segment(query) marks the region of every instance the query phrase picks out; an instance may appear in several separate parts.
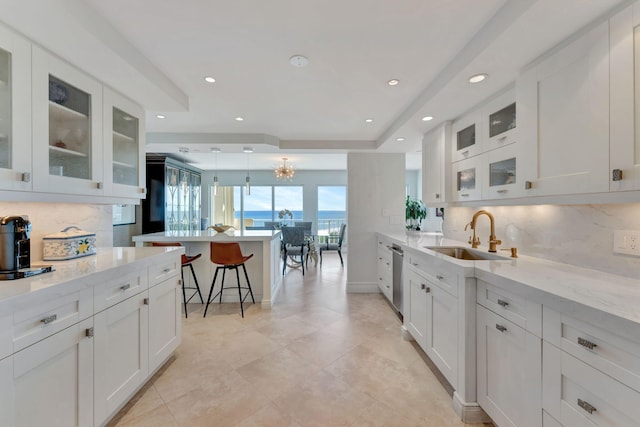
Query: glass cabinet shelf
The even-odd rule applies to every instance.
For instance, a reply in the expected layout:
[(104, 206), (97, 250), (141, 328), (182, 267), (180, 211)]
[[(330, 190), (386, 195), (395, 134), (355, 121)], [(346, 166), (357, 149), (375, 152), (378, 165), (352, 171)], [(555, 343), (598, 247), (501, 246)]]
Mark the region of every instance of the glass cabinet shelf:
[(74, 150), (66, 149), (68, 148), (59, 147), (54, 145), (50, 145), (49, 148), (51, 152), (50, 155), (53, 156), (62, 156), (81, 157), (86, 158), (87, 156), (88, 155)]
[(112, 111), (112, 125), (111, 136), (113, 145), (112, 150), (112, 161), (113, 183), (132, 186), (138, 186), (138, 171), (139, 149), (138, 142), (139, 120), (134, 116), (113, 106)]

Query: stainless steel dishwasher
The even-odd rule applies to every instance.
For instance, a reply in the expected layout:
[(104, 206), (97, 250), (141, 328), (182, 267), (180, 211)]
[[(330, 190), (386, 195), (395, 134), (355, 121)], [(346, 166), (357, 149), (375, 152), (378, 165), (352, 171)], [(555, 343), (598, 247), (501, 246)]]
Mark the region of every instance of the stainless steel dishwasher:
[(391, 246), (392, 256), (393, 277), (392, 284), (392, 304), (400, 314), (403, 314), (403, 252), (402, 248), (396, 245)]

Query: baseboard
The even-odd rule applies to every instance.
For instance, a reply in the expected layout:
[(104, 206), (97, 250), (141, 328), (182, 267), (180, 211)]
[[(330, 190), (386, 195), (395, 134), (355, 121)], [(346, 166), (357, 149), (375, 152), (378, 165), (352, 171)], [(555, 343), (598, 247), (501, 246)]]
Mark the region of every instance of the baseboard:
[(461, 400), (459, 395), (454, 390), (452, 402), (453, 408), (456, 413), (464, 423), (490, 423), (493, 421), (476, 402), (465, 402)]
[(347, 293), (379, 293), (380, 291), (377, 283), (354, 283), (350, 282), (352, 283), (347, 283), (346, 287)]
[(415, 341), (414, 337), (411, 335), (407, 328), (403, 325), (401, 327), (401, 335), (404, 341)]

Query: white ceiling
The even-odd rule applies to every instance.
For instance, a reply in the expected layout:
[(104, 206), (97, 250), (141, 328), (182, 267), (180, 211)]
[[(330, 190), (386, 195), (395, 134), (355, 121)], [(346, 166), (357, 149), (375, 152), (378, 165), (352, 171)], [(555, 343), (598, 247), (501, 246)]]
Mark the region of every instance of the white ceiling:
[[(190, 149), (185, 158), (203, 169), (214, 169), (216, 156), (210, 153), (211, 146), (223, 149), (217, 160), (219, 169), (245, 169), (248, 156), (239, 153), (244, 145), (255, 149), (249, 160), (251, 169), (270, 169), (286, 156), (300, 169), (338, 169), (346, 167), (347, 151), (411, 152), (409, 168), (419, 168), (419, 146), (424, 133), (445, 120), (451, 120), (513, 82), (519, 70), (572, 33), (616, 7), (631, 2), (626, 0), (275, 0), (183, 0), (179, 2), (150, 0), (0, 0), (1, 20), (140, 103), (147, 109), (147, 152), (178, 152), (179, 146)], [(302, 53), (310, 59), (308, 67), (298, 68), (289, 65), (289, 56)], [(480, 72), (490, 75), (483, 84), (470, 85), (466, 78)], [(396, 87), (386, 85), (392, 77), (401, 81)], [(420, 120), (425, 114), (436, 117), (431, 123)], [(205, 83), (204, 76), (214, 76), (216, 83)], [(166, 114), (166, 119), (156, 119), (156, 114)]]

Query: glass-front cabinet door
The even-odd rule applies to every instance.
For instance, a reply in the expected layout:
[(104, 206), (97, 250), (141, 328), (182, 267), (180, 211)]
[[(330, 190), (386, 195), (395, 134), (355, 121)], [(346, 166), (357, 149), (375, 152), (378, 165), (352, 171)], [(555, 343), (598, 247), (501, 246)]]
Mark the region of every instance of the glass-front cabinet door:
[(481, 127), (480, 113), (474, 113), (455, 121), (452, 125), (452, 161), (456, 161), (470, 158), (479, 154), (483, 151), (480, 141)]
[(105, 169), (104, 173), (105, 189), (105, 194), (122, 197), (144, 198), (145, 194), (144, 184), (145, 180), (144, 153), (144, 113), (143, 109), (131, 101), (106, 88), (104, 88), (104, 119)]
[(481, 169), (484, 156), (475, 156), (475, 157), (453, 163), (451, 168), (452, 196), (453, 201), (462, 201), (480, 200), (482, 196), (482, 178)]
[(200, 230), (201, 210), (201, 176), (196, 174), (191, 174), (191, 180), (190, 185), (191, 189), (190, 194), (191, 194), (190, 213), (190, 231)]
[(165, 231), (177, 231), (179, 222), (179, 196), (178, 189), (180, 185), (179, 179), (180, 177), (180, 170), (166, 165), (165, 170)]
[(191, 173), (185, 170), (180, 170), (180, 177), (178, 191), (179, 196), (178, 199), (178, 207), (179, 229), (181, 231), (187, 231), (190, 227), (190, 220), (191, 214), (190, 210), (191, 194)]
[(517, 114), (515, 89), (511, 89), (492, 100), (483, 109), (483, 118), (486, 120), (485, 133), (486, 138), (483, 139), (483, 151), (489, 151), (518, 141), (516, 136), (517, 126)]
[(102, 131), (102, 85), (63, 61), (49, 54), (37, 47), (33, 47), (33, 142), (34, 190), (55, 193), (98, 195), (104, 194), (104, 187)]
[(31, 181), (31, 101), (30, 93), (31, 79), (31, 47), (29, 42), (0, 25), (0, 190), (31, 190), (32, 186)]

